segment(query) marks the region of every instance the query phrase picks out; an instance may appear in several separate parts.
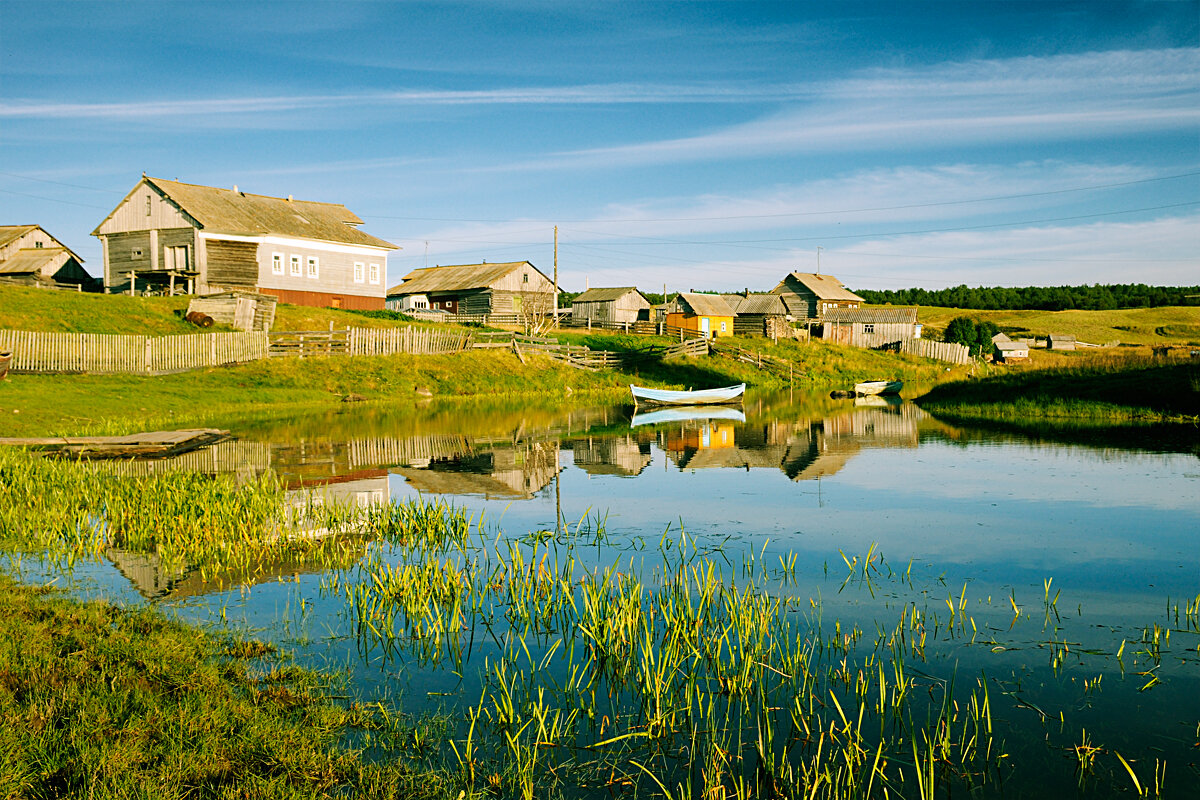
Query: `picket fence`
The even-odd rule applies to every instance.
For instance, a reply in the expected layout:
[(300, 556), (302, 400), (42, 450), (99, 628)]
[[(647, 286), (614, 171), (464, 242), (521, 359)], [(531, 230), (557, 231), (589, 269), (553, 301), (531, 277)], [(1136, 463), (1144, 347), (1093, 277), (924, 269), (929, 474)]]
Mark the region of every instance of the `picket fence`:
[(16, 373), (108, 373), (156, 375), (257, 360), (266, 357), (269, 345), (266, 332), (221, 332), (155, 337), (140, 335), (61, 333), (0, 330), (0, 351), (10, 351), (13, 355), (10, 371)]

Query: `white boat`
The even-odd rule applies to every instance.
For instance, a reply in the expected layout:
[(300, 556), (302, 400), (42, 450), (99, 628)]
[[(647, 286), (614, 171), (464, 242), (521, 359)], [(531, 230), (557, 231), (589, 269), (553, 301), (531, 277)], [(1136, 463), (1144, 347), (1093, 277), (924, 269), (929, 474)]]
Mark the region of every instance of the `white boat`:
[(648, 412), (635, 412), (631, 421), (631, 427), (702, 420), (724, 420), (745, 423), (745, 415), (740, 409), (732, 407), (716, 405), (707, 406), (671, 406)]
[(899, 394), (903, 386), (903, 381), (894, 381), (878, 380), (858, 383), (854, 387), (854, 391), (856, 395), (880, 395)]
[(745, 390), (745, 383), (734, 386), (695, 391), (661, 390), (629, 385), (636, 406), (640, 404), (653, 405), (702, 405), (740, 403)]

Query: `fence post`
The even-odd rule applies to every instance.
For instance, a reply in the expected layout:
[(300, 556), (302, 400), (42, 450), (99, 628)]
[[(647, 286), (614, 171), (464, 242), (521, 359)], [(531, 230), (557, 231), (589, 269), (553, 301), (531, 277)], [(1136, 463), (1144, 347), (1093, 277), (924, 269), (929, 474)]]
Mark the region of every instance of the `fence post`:
[(210, 333), (210, 355), (209, 366), (217, 366), (217, 333)]
[(151, 370), (151, 339), (144, 336), (144, 350), (145, 354), (144, 359), (144, 372), (148, 374)]

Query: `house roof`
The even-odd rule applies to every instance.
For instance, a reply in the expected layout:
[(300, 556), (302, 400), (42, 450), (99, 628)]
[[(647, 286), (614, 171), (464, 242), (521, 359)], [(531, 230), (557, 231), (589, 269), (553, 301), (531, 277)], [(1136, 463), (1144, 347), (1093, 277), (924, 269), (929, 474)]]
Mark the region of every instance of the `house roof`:
[[(865, 302), (861, 297), (851, 292), (842, 285), (841, 281), (830, 275), (809, 273), (791, 272), (788, 277), (802, 284), (819, 299), (826, 300), (844, 300)], [(771, 291), (776, 294), (781, 290), (787, 290), (787, 277)]]
[[(390, 250), (399, 249), (396, 245), (354, 228), (363, 221), (343, 205), (251, 194), (228, 189), (190, 184), (144, 176), (141, 182), (153, 187), (199, 223), (202, 229), (209, 232), (253, 236), (272, 234), (309, 239), (382, 248)], [(111, 217), (111, 212), (92, 234), (98, 234), (101, 226)]]
[(443, 291), (460, 291), (486, 288), (520, 268), (529, 267), (541, 274), (528, 260), (517, 262), (491, 263), (440, 266), (417, 269), (405, 276), (402, 283), (388, 290), (388, 296), (419, 294)]
[(53, 266), (55, 272), (74, 255), (65, 247), (53, 247), (51, 248), (24, 248), (18, 251), (16, 255), (0, 263), (0, 274), (41, 274), (47, 266)]
[(573, 302), (605, 302), (617, 300), (631, 292), (642, 294), (636, 287), (615, 287), (611, 288), (591, 288), (582, 293), (573, 300)]
[(698, 316), (733, 317), (737, 315), (721, 295), (690, 293), (679, 293), (676, 302), (686, 310)]
[(755, 293), (747, 295), (743, 294), (725, 294), (721, 296), (734, 311), (736, 315), (745, 315), (749, 314), (760, 315), (784, 315), (789, 312), (780, 295)]
[(1061, 342), (1075, 341), (1075, 336), (1068, 334), (1060, 334), (1052, 333), (1048, 335), (1048, 339), (1054, 341), (1063, 341)]
[(996, 348), (1003, 352), (1026, 350), (1030, 348), (1029, 347), (1028, 343), (1009, 340), (994, 342)]
[(842, 323), (885, 323), (916, 324), (917, 320), (917, 307), (884, 307), (848, 309), (840, 308), (827, 310), (822, 318), (827, 322)]
[(0, 246), (4, 246), (19, 238), (29, 232), (40, 227), (36, 225), (6, 225), (0, 227)]
[(1011, 341), (1010, 337), (1002, 332), (997, 332), (991, 339), (992, 343), (998, 344), (1002, 342), (1007, 342)]

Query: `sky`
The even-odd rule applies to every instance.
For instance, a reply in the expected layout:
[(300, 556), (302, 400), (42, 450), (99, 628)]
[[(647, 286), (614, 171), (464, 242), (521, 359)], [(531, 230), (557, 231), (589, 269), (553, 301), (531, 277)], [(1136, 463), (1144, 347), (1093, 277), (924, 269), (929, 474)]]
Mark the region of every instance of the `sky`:
[(5, 0), (0, 35), (0, 224), (38, 224), (84, 258), (93, 275), (102, 272), (101, 244), (90, 233), (144, 174), (261, 194), (345, 204), (365, 221), (361, 229), (400, 246), (389, 258), (389, 286), (424, 265), (528, 260), (552, 276), (557, 224), (559, 284), (566, 290), (634, 284), (645, 291), (771, 289), (790, 271), (828, 273), (857, 289), (1116, 283), (1200, 285), (1200, 0), (1169, 2), (606, 2), (515, 0), (484, 2), (69, 2)]

